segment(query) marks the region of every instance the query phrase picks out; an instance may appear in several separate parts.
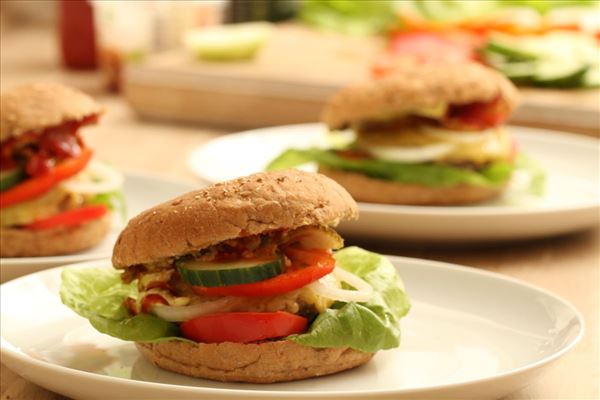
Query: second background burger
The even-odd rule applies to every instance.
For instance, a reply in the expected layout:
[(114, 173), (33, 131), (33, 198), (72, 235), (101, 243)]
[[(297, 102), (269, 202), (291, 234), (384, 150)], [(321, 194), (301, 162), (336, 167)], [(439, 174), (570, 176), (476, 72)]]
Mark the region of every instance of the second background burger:
[(283, 169), (309, 162), (317, 162), (320, 172), (333, 178), (348, 190), (356, 200), (366, 202), (415, 205), (457, 205), (478, 203), (498, 197), (506, 189), (516, 165), (518, 153), (517, 143), (504, 126), (517, 104), (517, 91), (510, 81), (495, 71), (475, 63), (442, 65), (405, 65), (384, 78), (341, 90), (329, 102), (323, 111), (322, 120), (331, 131), (350, 129), (355, 133), (355, 141), (346, 147), (331, 149), (290, 149), (271, 162), (267, 169), (274, 170)]

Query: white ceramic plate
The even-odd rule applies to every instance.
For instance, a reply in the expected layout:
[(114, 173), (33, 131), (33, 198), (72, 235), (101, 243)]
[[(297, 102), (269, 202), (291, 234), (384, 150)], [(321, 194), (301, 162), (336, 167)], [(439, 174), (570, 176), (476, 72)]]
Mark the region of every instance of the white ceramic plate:
[[(145, 361), (132, 344), (97, 333), (89, 323), (61, 304), (59, 297), (60, 268), (40, 272), (3, 284), (0, 291), (1, 317), (0, 327), (2, 360), (5, 365), (32, 382), (64, 395), (79, 399), (174, 399), (205, 398), (216, 399), (267, 398), (289, 399), (374, 398), (499, 398), (526, 385), (547, 367), (575, 346), (584, 333), (584, 320), (573, 306), (549, 292), (501, 275), (445, 263), (397, 257), (390, 257), (403, 278), (413, 306), (408, 316), (402, 320), (403, 341), (400, 348), (378, 353), (371, 362), (357, 369), (330, 376), (294, 382), (266, 385), (215, 382), (187, 377), (162, 370)], [(108, 261), (91, 261), (77, 267), (111, 266)]]
[[(36, 271), (54, 266), (110, 257), (114, 243), (120, 231), (123, 227), (119, 219), (115, 218), (113, 226), (109, 234), (102, 242), (93, 248), (86, 251), (68, 255), (43, 257), (0, 258), (0, 272), (2, 282)], [(133, 217), (142, 211), (159, 203), (170, 199), (193, 189), (193, 185), (140, 174), (125, 174), (124, 191), (127, 207), (128, 216)]]
[[(543, 166), (547, 176), (547, 188), (544, 197), (534, 197), (526, 194), (516, 186), (510, 187), (502, 197), (494, 201), (472, 206), (438, 207), (385, 205), (360, 202), (360, 220), (343, 223), (339, 228), (346, 236), (392, 240), (440, 242), (471, 242), (525, 239), (566, 233), (594, 226), (599, 222), (598, 213), (600, 209), (600, 145), (597, 139), (559, 132), (521, 127), (510, 127), (511, 133), (516, 136), (521, 149)], [(302, 124), (261, 129), (226, 136), (213, 140), (192, 152), (187, 164), (195, 174), (209, 183), (234, 178), (263, 170), (268, 163), (285, 149), (293, 147), (304, 148), (313, 146), (324, 147), (328, 145), (325, 128), (319, 124)]]

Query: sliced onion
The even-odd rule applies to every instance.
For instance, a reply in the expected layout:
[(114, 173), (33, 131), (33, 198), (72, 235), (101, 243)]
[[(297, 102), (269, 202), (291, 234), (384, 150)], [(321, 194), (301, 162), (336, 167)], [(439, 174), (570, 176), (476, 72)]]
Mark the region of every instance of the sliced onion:
[(299, 243), (303, 248), (312, 249), (337, 249), (343, 246), (343, 239), (332, 229), (328, 227), (317, 227), (311, 226), (309, 227), (303, 227), (290, 232), (288, 237), (286, 239), (286, 244)]
[(346, 283), (350, 285), (359, 291), (363, 291), (365, 292), (372, 293), (373, 289), (371, 285), (367, 282), (361, 278), (350, 272), (339, 267), (336, 267), (332, 273), (341, 281)]
[(456, 144), (450, 143), (437, 143), (432, 145), (420, 146), (369, 146), (369, 152), (372, 153), (377, 158), (390, 161), (412, 163), (433, 161), (449, 153), (455, 149)]
[(421, 128), (424, 134), (448, 142), (459, 143), (464, 144), (479, 143), (490, 139), (490, 137), (495, 134), (493, 129), (488, 129), (480, 131), (458, 131), (445, 129), (426, 125)]
[(73, 177), (63, 182), (63, 187), (68, 191), (79, 194), (94, 194), (107, 193), (120, 190), (123, 184), (123, 177), (121, 173), (114, 168), (102, 162), (92, 159), (85, 169)]
[(322, 279), (312, 283), (308, 286), (314, 293), (320, 296), (335, 300), (346, 302), (365, 302), (371, 299), (373, 288), (364, 280), (349, 272), (338, 267), (336, 267), (333, 272), (336, 278), (347, 283), (358, 290), (348, 290), (339, 288), (331, 285), (328, 280)]
[(156, 304), (151, 307), (152, 312), (159, 317), (167, 321), (174, 322), (180, 322), (189, 320), (201, 316), (218, 312), (228, 312), (239, 305), (240, 299), (238, 298), (225, 297), (217, 300), (204, 302), (187, 306), (169, 306), (160, 304)]

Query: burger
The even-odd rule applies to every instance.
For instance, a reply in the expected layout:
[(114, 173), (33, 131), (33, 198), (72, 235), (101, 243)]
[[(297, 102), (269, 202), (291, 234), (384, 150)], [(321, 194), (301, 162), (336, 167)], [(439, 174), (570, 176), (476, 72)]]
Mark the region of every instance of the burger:
[(73, 253), (92, 247), (101, 241), (110, 228), (112, 210), (124, 210), (121, 189), (123, 178), (115, 169), (92, 159), (93, 152), (84, 143), (79, 133), (80, 127), (96, 123), (103, 109), (91, 98), (83, 93), (58, 84), (32, 84), (19, 87), (1, 94), (0, 123), (0, 257), (27, 257), (59, 255)]
[(342, 249), (343, 241), (333, 228), (340, 220), (357, 218), (357, 204), (342, 187), (327, 177), (295, 170), (256, 174), (193, 191), (150, 209), (133, 218), (121, 233), (114, 248), (111, 268), (66, 268), (62, 274), (61, 296), (63, 303), (90, 321), (97, 330), (124, 340), (134, 341), (142, 356), (159, 367), (185, 375), (215, 380), (266, 383), (296, 380), (335, 373), (362, 365), (371, 359), (377, 351), (399, 346), (400, 334), (399, 321), (411, 308), (402, 283), (393, 266), (385, 257), (354, 247)]
[(271, 162), (267, 169), (272, 170), (289, 168), (307, 162), (317, 162), (320, 172), (331, 177), (345, 187), (356, 200), (365, 202), (420, 205), (456, 205), (482, 202), (499, 196), (507, 186), (514, 168), (517, 144), (502, 125), (509, 117), (517, 104), (517, 91), (508, 79), (493, 70), (474, 63), (441, 65), (435, 64), (418, 65), (410, 63), (402, 66), (383, 78), (344, 89), (333, 96), (322, 113), (322, 120), (331, 131), (351, 129), (356, 137), (351, 144), (333, 149), (290, 149)]

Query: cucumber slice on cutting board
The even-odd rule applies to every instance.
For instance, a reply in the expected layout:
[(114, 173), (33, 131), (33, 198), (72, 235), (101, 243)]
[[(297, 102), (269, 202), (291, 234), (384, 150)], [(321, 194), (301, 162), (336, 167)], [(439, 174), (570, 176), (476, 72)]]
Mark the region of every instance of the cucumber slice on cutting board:
[(593, 38), (581, 34), (565, 32), (555, 32), (540, 36), (530, 36), (520, 37), (503, 34), (497, 34), (490, 38), (482, 53), (488, 63), (512, 80), (517, 83), (543, 87), (569, 88), (586, 87), (596, 87), (600, 86), (598, 67), (598, 45)]
[(578, 62), (560, 62), (557, 60), (551, 60), (553, 61), (538, 62), (536, 66), (536, 71), (533, 79), (533, 83), (539, 86), (567, 88), (582, 86), (582, 80), (589, 69), (589, 65)]
[(524, 61), (520, 62), (507, 63), (495, 65), (496, 68), (508, 78), (516, 83), (528, 83), (532, 81), (536, 73), (537, 69), (537, 63), (532, 61)]
[(531, 61), (536, 60), (541, 56), (533, 52), (522, 49), (521, 47), (514, 43), (507, 42), (499, 39), (490, 39), (486, 45), (485, 51), (488, 52), (501, 55), (509, 60), (520, 61)]
[(284, 272), (285, 268), (284, 258), (278, 255), (277, 257), (249, 260), (244, 260), (220, 262), (206, 262), (197, 260), (190, 258), (183, 258), (176, 263), (181, 278), (189, 284), (208, 287), (213, 287), (253, 283), (274, 277)]
[(25, 176), (23, 170), (19, 168), (9, 170), (1, 171), (0, 174), (0, 191), (4, 191), (14, 186), (23, 180)]
[(212, 61), (230, 61), (247, 60), (253, 58), (258, 51), (266, 42), (271, 34), (271, 25), (267, 23), (245, 23), (241, 24), (232, 24), (206, 28), (195, 30), (188, 32), (184, 38), (184, 44), (189, 51), (201, 59)]

